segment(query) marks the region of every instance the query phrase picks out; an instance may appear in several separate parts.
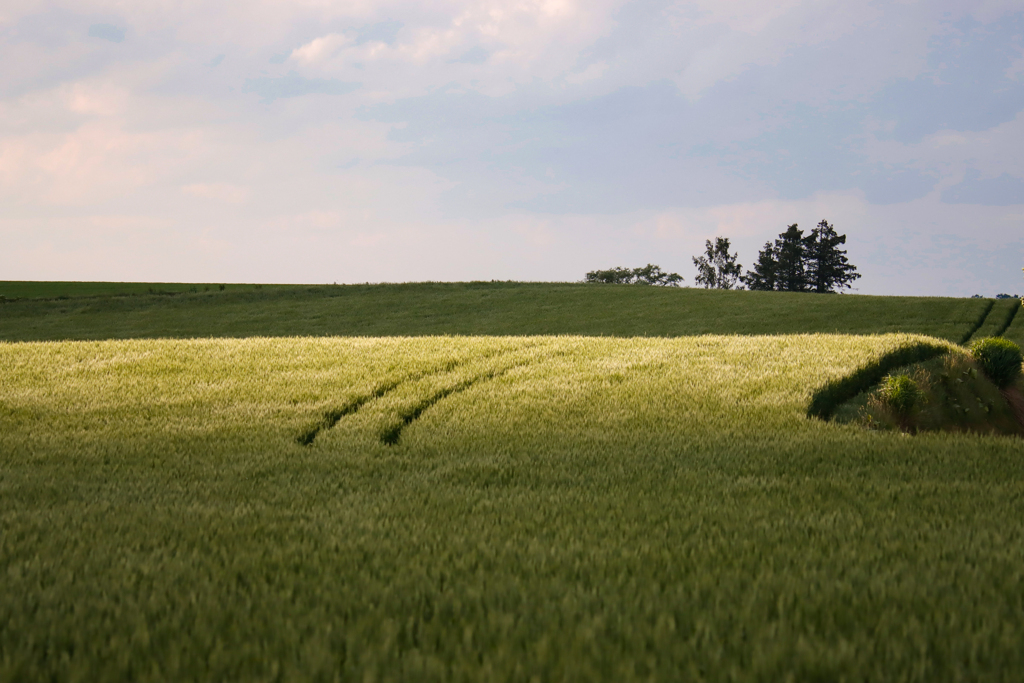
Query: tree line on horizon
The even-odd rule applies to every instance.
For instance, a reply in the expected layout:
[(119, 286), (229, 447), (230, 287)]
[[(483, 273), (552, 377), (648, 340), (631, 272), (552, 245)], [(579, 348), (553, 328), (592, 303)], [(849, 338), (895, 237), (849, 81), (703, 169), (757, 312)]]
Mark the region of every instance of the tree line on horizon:
[[(851, 288), (851, 283), (861, 277), (840, 246), (846, 243), (846, 235), (839, 235), (827, 220), (823, 220), (806, 235), (793, 223), (773, 241), (766, 242), (751, 270), (743, 272), (743, 266), (737, 262), (738, 253), (730, 253), (730, 239), (717, 236), (714, 241), (707, 240), (705, 253), (692, 259), (698, 273), (694, 281), (700, 286), (710, 289), (748, 289), (752, 290), (833, 293)], [(679, 286), (685, 279), (677, 273), (666, 273), (658, 266), (649, 264), (645, 267), (632, 269), (619, 267), (588, 272), (585, 281), (589, 283), (640, 284), (663, 286)]]

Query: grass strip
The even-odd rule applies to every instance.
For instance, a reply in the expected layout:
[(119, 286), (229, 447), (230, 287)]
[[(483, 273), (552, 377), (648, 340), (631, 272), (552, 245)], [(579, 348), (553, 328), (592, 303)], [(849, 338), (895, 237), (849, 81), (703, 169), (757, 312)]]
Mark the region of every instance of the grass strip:
[(849, 375), (828, 382), (814, 393), (807, 411), (808, 416), (828, 421), (842, 404), (879, 383), (887, 373), (896, 368), (929, 360), (950, 351), (950, 347), (942, 344), (922, 341), (918, 341), (885, 353), (870, 361)]
[[(560, 283), (416, 283), (408, 284), (324, 286), (256, 286), (228, 285), (226, 289), (189, 286), (171, 296), (156, 288), (115, 295), (76, 296), (65, 300), (23, 298), (2, 305), (1, 341), (89, 340), (143, 338), (351, 337), (469, 335), (503, 336), (568, 335), (631, 337), (673, 337), (712, 334), (877, 334), (898, 332), (927, 335), (960, 342), (978, 330), (980, 314), (987, 314), (991, 300), (926, 297), (831, 296), (791, 292), (760, 292)], [(0, 282), (0, 295), (22, 297), (24, 293), (44, 294), (47, 288), (6, 290)], [(52, 294), (89, 291), (54, 287)]]
[(0, 300), (14, 301), (26, 299), (47, 300), (60, 300), (117, 296), (170, 295), (205, 292), (244, 291), (257, 291), (265, 288), (277, 290), (305, 288), (309, 285), (265, 285), (253, 283), (175, 283), (135, 282), (0, 281)]

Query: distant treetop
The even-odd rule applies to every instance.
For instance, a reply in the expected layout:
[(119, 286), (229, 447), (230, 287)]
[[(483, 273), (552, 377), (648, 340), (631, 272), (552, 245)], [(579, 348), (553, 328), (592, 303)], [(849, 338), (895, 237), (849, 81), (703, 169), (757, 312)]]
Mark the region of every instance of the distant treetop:
[(838, 248), (846, 242), (846, 235), (837, 235), (835, 228), (823, 219), (806, 237), (794, 223), (773, 242), (766, 243), (753, 267), (742, 279), (751, 290), (766, 290), (829, 293), (852, 287), (850, 283), (861, 277), (846, 256), (846, 251)]
[(676, 273), (666, 273), (657, 265), (648, 264), (644, 267), (632, 269), (617, 267), (606, 270), (597, 270), (586, 273), (586, 283), (627, 284), (666, 286), (678, 287), (683, 280), (682, 276)]
[(695, 279), (696, 283), (710, 289), (731, 289), (737, 285), (742, 272), (742, 266), (736, 262), (737, 254), (729, 254), (730, 242), (728, 238), (716, 237), (714, 244), (710, 240), (706, 240), (706, 253), (699, 257), (693, 257), (693, 262), (698, 271), (698, 275)]

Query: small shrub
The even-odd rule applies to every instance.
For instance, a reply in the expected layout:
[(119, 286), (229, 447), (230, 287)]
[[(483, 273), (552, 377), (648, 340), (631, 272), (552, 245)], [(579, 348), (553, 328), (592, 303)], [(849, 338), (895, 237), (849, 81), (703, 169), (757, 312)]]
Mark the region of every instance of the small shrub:
[(909, 418), (921, 395), (917, 384), (907, 373), (894, 376), (891, 375), (885, 378), (880, 394), (881, 399), (892, 412), (904, 422)]
[(971, 346), (971, 354), (975, 361), (981, 366), (982, 370), (997, 387), (1004, 389), (1014, 382), (1021, 375), (1021, 367), (1024, 360), (1020, 347), (1013, 342), (1000, 337), (980, 339)]

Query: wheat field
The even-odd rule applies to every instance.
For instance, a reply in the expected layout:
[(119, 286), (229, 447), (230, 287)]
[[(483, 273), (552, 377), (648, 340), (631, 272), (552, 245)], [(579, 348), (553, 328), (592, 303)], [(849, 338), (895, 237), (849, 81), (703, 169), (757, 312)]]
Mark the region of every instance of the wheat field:
[(133, 681), (186, 680), (524, 681), (1001, 680), (1024, 664), (1024, 450), (1019, 438), (875, 433), (806, 417), (815, 389), (905, 345), (935, 340), (907, 335), (690, 336), (673, 339), (559, 337), (273, 338), (0, 343), (0, 680)]

